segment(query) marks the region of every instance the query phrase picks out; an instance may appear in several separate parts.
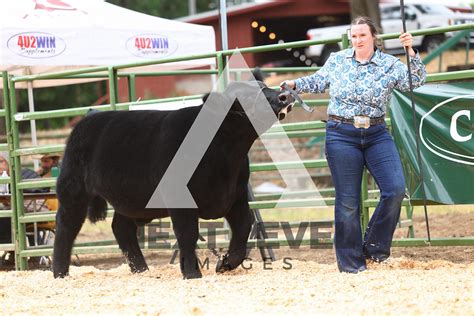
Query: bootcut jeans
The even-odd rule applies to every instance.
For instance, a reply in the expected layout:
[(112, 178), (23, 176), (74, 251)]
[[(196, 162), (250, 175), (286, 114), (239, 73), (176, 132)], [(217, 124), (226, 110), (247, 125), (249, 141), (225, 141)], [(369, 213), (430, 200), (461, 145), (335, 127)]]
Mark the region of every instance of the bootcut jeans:
[[(354, 127), (352, 124), (329, 120), (326, 126), (326, 155), (336, 192), (335, 203), (335, 234), (334, 239), (338, 269), (342, 272), (357, 273), (366, 269), (366, 258), (380, 263), (389, 257), (393, 234), (399, 219), (402, 201), (405, 194), (405, 181), (400, 157), (392, 138), (387, 129), (385, 123), (371, 126), (367, 129)], [(370, 220), (363, 239), (361, 230), (360, 213), (360, 197), (362, 176), (365, 165), (375, 180), (381, 192), (381, 198)]]

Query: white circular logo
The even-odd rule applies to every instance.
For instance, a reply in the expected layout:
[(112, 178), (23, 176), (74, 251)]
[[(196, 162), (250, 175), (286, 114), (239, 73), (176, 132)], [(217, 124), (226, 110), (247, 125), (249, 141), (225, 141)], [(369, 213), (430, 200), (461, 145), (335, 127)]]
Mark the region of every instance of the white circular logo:
[[(452, 114), (449, 124), (450, 143), (454, 142), (458, 146), (453, 146), (449, 146), (451, 150), (448, 150), (444, 142), (432, 136), (434, 131), (438, 131), (447, 128), (446, 125), (442, 126), (437, 125), (438, 121), (437, 119), (430, 121), (430, 116), (435, 116), (441, 107), (448, 107), (450, 102), (464, 98), (473, 98), (474, 94), (472, 95), (465, 95), (453, 97), (442, 102), (433, 107), (431, 110), (422, 116), (419, 128), (420, 137), (424, 145), (432, 152), (438, 156), (451, 161), (469, 165), (474, 165), (474, 157), (472, 148), (474, 148), (474, 144), (472, 123), (468, 123), (471, 128), (461, 133), (459, 132), (458, 127), (464, 121), (472, 122), (474, 116), (471, 116), (471, 112), (468, 108), (464, 109), (451, 110)], [(456, 151), (452, 150), (453, 147), (459, 150)]]
[(53, 34), (44, 32), (24, 32), (22, 33), (16, 34), (9, 38), (7, 42), (7, 47), (16, 54), (23, 57), (36, 59), (49, 58), (57, 56), (64, 52), (66, 48), (66, 43), (62, 38), (58, 37)]

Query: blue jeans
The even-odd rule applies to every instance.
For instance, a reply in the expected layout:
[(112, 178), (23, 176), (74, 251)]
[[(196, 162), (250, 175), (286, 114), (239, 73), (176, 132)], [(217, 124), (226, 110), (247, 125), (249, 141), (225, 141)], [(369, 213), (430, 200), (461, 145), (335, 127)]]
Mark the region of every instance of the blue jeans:
[[(366, 269), (366, 259), (370, 259), (380, 262), (388, 258), (390, 254), (390, 248), (393, 236), (400, 214), (401, 205), (405, 192), (405, 182), (400, 157), (391, 136), (387, 130), (385, 124), (374, 125), (367, 129), (355, 128), (352, 124), (342, 123), (331, 120), (326, 125), (326, 155), (331, 172), (336, 192), (335, 203), (335, 233), (334, 240), (338, 267), (341, 272), (357, 273)], [(374, 178), (381, 192), (380, 201), (373, 214), (368, 225), (364, 238), (362, 238), (360, 215), (360, 206), (361, 182), (365, 165)]]

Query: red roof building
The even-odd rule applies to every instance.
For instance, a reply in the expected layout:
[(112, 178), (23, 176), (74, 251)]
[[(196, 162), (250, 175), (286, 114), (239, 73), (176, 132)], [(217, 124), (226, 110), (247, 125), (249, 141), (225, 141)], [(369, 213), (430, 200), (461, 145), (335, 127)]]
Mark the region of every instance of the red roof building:
[[(306, 31), (310, 28), (344, 24), (350, 22), (350, 13), (349, 0), (277, 0), (260, 3), (246, 3), (227, 8), (228, 49), (239, 47), (247, 47), (278, 43), (280, 41), (294, 41), (306, 39)], [(298, 61), (293, 57), (292, 52), (283, 51), (269, 53), (249, 54), (245, 56), (247, 62), (250, 66), (263, 65), (270, 62), (279, 61), (288, 64), (298, 65)], [(219, 22), (219, 11), (215, 10), (178, 19), (182, 21), (199, 24), (210, 25), (214, 27), (216, 34), (217, 48), (222, 49)]]

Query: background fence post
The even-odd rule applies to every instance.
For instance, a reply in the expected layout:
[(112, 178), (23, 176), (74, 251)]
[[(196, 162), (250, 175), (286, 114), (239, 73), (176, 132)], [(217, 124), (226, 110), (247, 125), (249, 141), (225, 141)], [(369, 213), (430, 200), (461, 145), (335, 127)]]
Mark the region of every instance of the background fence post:
[(110, 103), (112, 110), (116, 111), (116, 104), (118, 101), (118, 85), (117, 70), (113, 67), (109, 67), (108, 74), (109, 72), (109, 89)]
[(15, 150), (20, 147), (19, 138), (19, 124), (14, 118), (17, 111), (16, 95), (15, 86), (15, 82), (9, 78), (10, 106), (9, 116), (11, 137), (10, 164), (10, 169), (12, 172), (10, 176), (12, 185), (11, 190), (11, 205), (15, 204), (14, 209), (14, 220), (17, 224), (16, 228), (15, 249), (15, 256), (16, 268), (20, 270), (26, 270), (28, 266), (27, 263), (27, 258), (21, 256), (21, 252), (26, 249), (26, 225), (20, 222), (20, 218), (24, 216), (23, 197), (22, 193), (17, 187), (17, 183), (21, 181), (21, 158), (15, 154)]
[(343, 34), (342, 35), (342, 48), (344, 49), (349, 48), (349, 44), (350, 44), (348, 35), (349, 34), (345, 33)]
[(129, 102), (133, 102), (137, 100), (136, 95), (136, 78), (135, 74), (131, 74), (129, 75), (128, 76), (128, 82)]
[(225, 73), (225, 64), (224, 60), (225, 56), (220, 52), (218, 52), (216, 58), (217, 58), (218, 74), (218, 85), (217, 90), (220, 92), (224, 91), (226, 86), (227, 86), (227, 77)]
[[(11, 118), (10, 111), (9, 92), (10, 94), (9, 85), (9, 76), (7, 72), (3, 70), (2, 74), (3, 88), (3, 99), (4, 111), (5, 127), (7, 146), (7, 154), (10, 162), (9, 164), (10, 190), (11, 194), (10, 201), (15, 201), (14, 196), (14, 185), (13, 176), (13, 171), (11, 151), (12, 147), (11, 128)], [(12, 213), (10, 218), (11, 222), (11, 241), (15, 255), (18, 253), (17, 246), (18, 237), (17, 234), (18, 220), (16, 216), (16, 207), (15, 203), (10, 202), (10, 209)], [(15, 258), (15, 266), (17, 270), (18, 268), (19, 261)]]

